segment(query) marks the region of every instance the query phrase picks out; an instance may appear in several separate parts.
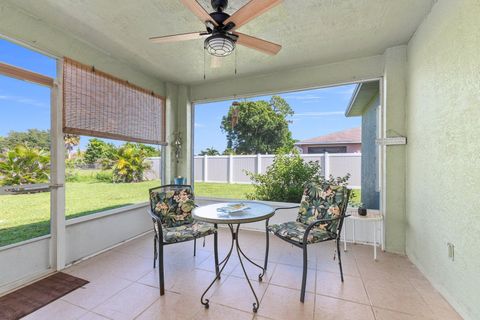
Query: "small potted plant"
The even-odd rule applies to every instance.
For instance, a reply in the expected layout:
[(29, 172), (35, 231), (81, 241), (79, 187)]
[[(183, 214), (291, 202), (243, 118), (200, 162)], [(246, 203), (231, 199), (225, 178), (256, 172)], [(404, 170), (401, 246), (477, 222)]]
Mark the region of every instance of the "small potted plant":
[(366, 216), (367, 214), (367, 209), (364, 205), (363, 203), (359, 203), (358, 210), (358, 214), (361, 216)]

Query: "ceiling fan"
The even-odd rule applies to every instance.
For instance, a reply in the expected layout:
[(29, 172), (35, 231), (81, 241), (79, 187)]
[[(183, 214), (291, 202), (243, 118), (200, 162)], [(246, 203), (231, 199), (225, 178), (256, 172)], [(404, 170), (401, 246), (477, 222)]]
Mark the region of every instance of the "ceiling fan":
[(211, 5), (215, 11), (209, 14), (196, 0), (181, 0), (183, 4), (195, 14), (206, 26), (206, 31), (202, 31), (164, 36), (151, 37), (150, 40), (155, 43), (165, 43), (201, 39), (205, 38), (204, 47), (213, 57), (224, 57), (230, 55), (234, 50), (237, 43), (244, 46), (257, 50), (270, 55), (276, 55), (280, 50), (282, 46), (277, 44), (251, 36), (235, 31), (238, 28), (272, 8), (283, 0), (252, 0), (238, 10), (231, 16), (223, 11), (228, 7), (228, 0), (211, 0)]

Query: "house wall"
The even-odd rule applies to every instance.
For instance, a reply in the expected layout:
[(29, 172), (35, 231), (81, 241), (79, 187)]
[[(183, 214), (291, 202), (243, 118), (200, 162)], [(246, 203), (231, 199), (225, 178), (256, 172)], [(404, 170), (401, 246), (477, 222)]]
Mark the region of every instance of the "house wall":
[(361, 201), (367, 208), (374, 209), (380, 209), (380, 194), (377, 187), (378, 181), (378, 157), (377, 146), (375, 140), (377, 137), (377, 109), (380, 103), (379, 96), (378, 94), (368, 106), (362, 116), (362, 148), (361, 152), (362, 156), (361, 163), (361, 174), (362, 178), (361, 185)]
[(361, 143), (357, 143), (359, 144), (340, 144), (336, 145), (328, 144), (329, 145), (321, 144), (299, 145), (297, 145), (302, 151), (302, 153), (308, 153), (308, 148), (311, 147), (346, 147), (346, 152), (344, 153), (360, 153), (361, 151)]
[[(480, 168), (479, 156), (480, 116), (480, 2), (476, 0), (439, 0), (408, 44), (408, 75), (407, 126), (408, 134), (406, 184), (407, 254), (444, 296), (452, 303), (465, 319), (480, 319), (480, 198), (479, 194)], [(454, 262), (447, 257), (447, 242), (455, 244)]]

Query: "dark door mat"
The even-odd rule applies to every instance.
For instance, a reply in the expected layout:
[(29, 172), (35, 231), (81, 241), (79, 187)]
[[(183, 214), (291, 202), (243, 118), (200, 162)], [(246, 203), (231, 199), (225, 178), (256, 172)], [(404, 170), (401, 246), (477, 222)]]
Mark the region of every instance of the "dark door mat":
[(2, 297), (0, 297), (0, 319), (5, 320), (15, 320), (25, 316), (46, 305), (53, 301), (58, 299), (76, 289), (90, 282), (58, 271), (58, 273), (38, 281), (32, 284), (17, 290)]

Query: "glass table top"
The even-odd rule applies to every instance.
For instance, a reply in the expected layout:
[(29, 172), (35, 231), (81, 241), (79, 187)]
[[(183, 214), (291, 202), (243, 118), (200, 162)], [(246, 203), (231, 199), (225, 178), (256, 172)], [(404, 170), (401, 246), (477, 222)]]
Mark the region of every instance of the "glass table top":
[(199, 221), (220, 224), (234, 224), (255, 222), (270, 218), (274, 214), (274, 210), (271, 206), (256, 202), (250, 201), (240, 201), (238, 202), (229, 202), (219, 203), (198, 207), (193, 210), (192, 213), (193, 218)]

